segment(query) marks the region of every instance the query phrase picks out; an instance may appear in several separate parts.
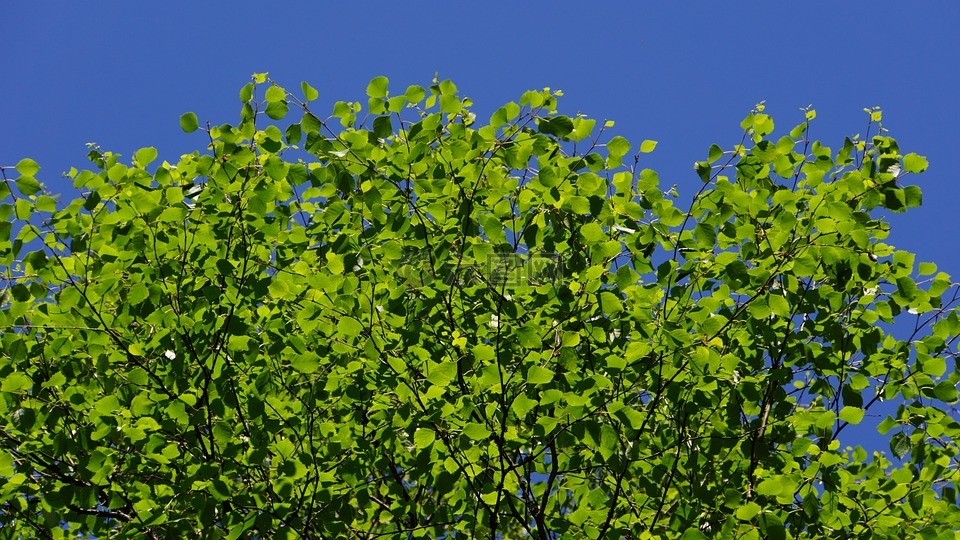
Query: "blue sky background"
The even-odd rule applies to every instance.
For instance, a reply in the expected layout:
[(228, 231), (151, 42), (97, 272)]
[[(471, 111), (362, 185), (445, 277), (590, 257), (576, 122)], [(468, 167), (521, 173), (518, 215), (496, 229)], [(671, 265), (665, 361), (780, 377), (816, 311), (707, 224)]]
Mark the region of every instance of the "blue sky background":
[[(269, 71), (272, 78), (292, 90), (304, 79), (320, 91), (320, 111), (339, 100), (364, 100), (367, 81), (384, 74), (396, 90), (412, 84), (428, 85), (436, 71), (473, 99), (480, 119), (529, 88), (562, 88), (561, 112), (617, 121), (613, 132), (634, 141), (656, 139), (660, 145), (640, 163), (657, 170), (665, 187), (676, 183), (680, 192), (690, 194), (701, 185), (690, 165), (705, 156), (711, 142), (728, 148), (739, 141), (740, 121), (759, 100), (765, 100), (781, 135), (804, 118), (799, 109), (811, 103), (818, 112), (811, 134), (836, 149), (847, 135), (864, 132), (868, 118), (862, 108), (878, 105), (884, 109), (884, 125), (906, 151), (928, 156), (929, 172), (907, 180), (923, 187), (923, 208), (890, 218), (894, 226), (890, 241), (960, 279), (959, 223), (955, 208), (960, 188), (953, 165), (960, 151), (960, 3), (954, 1), (792, 2), (583, 2), (561, 1), (267, 3), (237, 0), (229, 2), (7, 2), (0, 9), (0, 98), (0, 165), (11, 165), (28, 156), (41, 164), (40, 180), (71, 198), (69, 185), (58, 177), (72, 166), (87, 168), (85, 142), (128, 156), (141, 147), (154, 145), (169, 162), (203, 145), (202, 134), (183, 135), (177, 118), (188, 110), (215, 124), (238, 121), (238, 91), (254, 71)], [(886, 447), (877, 440), (849, 441), (844, 442)]]

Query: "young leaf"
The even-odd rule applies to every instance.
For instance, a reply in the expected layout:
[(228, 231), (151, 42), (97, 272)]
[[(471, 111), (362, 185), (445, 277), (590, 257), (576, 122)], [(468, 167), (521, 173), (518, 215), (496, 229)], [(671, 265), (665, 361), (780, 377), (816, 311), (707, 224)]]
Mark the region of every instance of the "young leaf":
[(369, 83), (366, 90), (366, 94), (371, 98), (379, 99), (387, 97), (388, 78), (382, 76), (378, 76)]
[(618, 156), (624, 156), (630, 151), (630, 143), (624, 138), (620, 136), (614, 136), (607, 144), (608, 151), (611, 155)]
[(304, 96), (305, 102), (309, 102), (315, 100), (319, 97), (318, 91), (306, 82), (301, 82), (301, 89)]
[(187, 133), (193, 132), (197, 130), (199, 126), (198, 119), (195, 113), (191, 112), (183, 114), (180, 118), (180, 126), (183, 131)]
[(526, 379), (529, 384), (538, 385), (542, 385), (551, 382), (554, 376), (554, 372), (546, 368), (538, 366), (531, 366), (528, 371)]
[(864, 416), (864, 411), (862, 408), (850, 406), (845, 406), (840, 411), (838, 416), (840, 421), (852, 424), (859, 424), (862, 420)]
[(35, 176), (38, 171), (39, 173), (40, 167), (34, 160), (28, 158), (24, 158), (19, 161), (15, 167), (18, 173), (19, 173), (23, 176)]
[(916, 173), (920, 173), (926, 170), (928, 163), (925, 157), (913, 153), (909, 153), (903, 157), (904, 168), (905, 172)]
[(489, 437), (491, 433), (483, 424), (477, 423), (469, 423), (463, 428), (463, 433), (472, 440), (479, 441), (483, 440)]

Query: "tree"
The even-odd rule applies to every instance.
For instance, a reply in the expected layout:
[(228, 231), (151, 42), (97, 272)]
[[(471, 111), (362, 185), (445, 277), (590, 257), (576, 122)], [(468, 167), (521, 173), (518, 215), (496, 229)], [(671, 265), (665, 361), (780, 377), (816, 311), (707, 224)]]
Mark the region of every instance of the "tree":
[[(500, 108), (482, 126), (449, 80), (391, 95), (386, 77), (370, 82), (367, 103), (338, 102), (325, 120), (312, 104), (319, 94), (305, 82), (296, 95), (257, 73), (241, 91), (240, 123), (200, 128), (196, 114), (180, 117), (184, 132), (204, 132), (206, 149), (155, 166), (156, 149), (139, 149), (130, 162), (92, 145), (93, 170), (68, 172), (81, 197), (65, 204), (34, 179), (40, 167), (28, 158), (1, 170), (0, 260), (5, 282), (0, 307), (3, 436), (0, 454), (0, 521), (12, 537), (108, 536), (270, 538), (314, 537), (755, 538), (953, 538), (957, 529), (958, 425), (951, 408), (957, 401), (958, 290), (948, 275), (883, 242), (890, 229), (882, 215), (921, 205), (921, 189), (902, 182), (928, 165), (922, 156), (902, 152), (872, 109), (867, 136), (848, 138), (834, 151), (807, 137), (814, 110), (786, 135), (773, 139), (774, 123), (760, 104), (744, 119), (739, 144), (713, 147), (693, 168), (703, 183), (684, 212), (676, 190), (662, 191), (655, 172), (638, 165), (656, 144), (607, 135), (614, 123), (557, 113), (558, 91), (530, 91)], [(843, 436), (888, 401), (879, 431), (889, 437), (889, 452), (868, 452)], [(278, 126), (293, 108), (299, 119)]]

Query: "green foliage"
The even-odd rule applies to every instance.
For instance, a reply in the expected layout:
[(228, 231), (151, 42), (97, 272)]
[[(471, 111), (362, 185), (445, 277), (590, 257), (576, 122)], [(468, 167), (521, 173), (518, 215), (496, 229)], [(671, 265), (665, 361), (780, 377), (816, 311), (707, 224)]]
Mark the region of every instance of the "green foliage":
[[(0, 414), (0, 520), (10, 536), (277, 538), (316, 537), (773, 538), (952, 538), (958, 528), (956, 387), (957, 291), (949, 276), (888, 245), (883, 213), (920, 205), (920, 190), (901, 182), (928, 167), (924, 157), (902, 153), (871, 110), (873, 136), (846, 139), (836, 151), (806, 137), (813, 110), (788, 135), (774, 138), (774, 123), (760, 105), (743, 120), (744, 141), (725, 148), (716, 144), (694, 168), (703, 183), (684, 211), (674, 190), (662, 191), (656, 172), (636, 166), (657, 145), (605, 134), (614, 123), (559, 114), (555, 91), (532, 91), (496, 110), (483, 126), (449, 80), (393, 94), (384, 76), (369, 83), (366, 104), (337, 101), (330, 116), (308, 104), (319, 96), (307, 82), (296, 96), (259, 73), (241, 91), (240, 123), (201, 127), (193, 112), (180, 117), (182, 130), (204, 132), (203, 150), (157, 165), (155, 148), (140, 149), (130, 162), (92, 146), (93, 169), (68, 174), (82, 197), (65, 203), (42, 188), (32, 159), (0, 169), (0, 266), (4, 280), (0, 300)], [(847, 425), (875, 421), (881, 400), (900, 404), (880, 425), (893, 457), (854, 446)]]

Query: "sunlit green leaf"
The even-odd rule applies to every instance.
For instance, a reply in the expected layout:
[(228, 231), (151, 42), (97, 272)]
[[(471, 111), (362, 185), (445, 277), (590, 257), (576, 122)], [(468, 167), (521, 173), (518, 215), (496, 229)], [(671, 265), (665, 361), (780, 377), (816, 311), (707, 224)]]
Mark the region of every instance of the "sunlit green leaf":
[(539, 132), (546, 134), (562, 138), (568, 136), (574, 130), (574, 123), (569, 117), (563, 116), (554, 116), (556, 117), (541, 118), (538, 123)]
[(864, 411), (862, 408), (850, 406), (845, 406), (840, 411), (838, 416), (840, 421), (852, 424), (859, 424), (862, 420), (864, 416)]
[(285, 93), (284, 89), (274, 84), (268, 87), (265, 92), (265, 100), (269, 103), (273, 103), (282, 101), (285, 97)]
[(301, 82), (301, 89), (304, 96), (305, 101), (308, 102), (315, 100), (319, 97), (318, 91), (306, 82)]
[(32, 195), (38, 192), (42, 189), (42, 185), (34, 177), (28, 176), (21, 176), (14, 181), (21, 194), (28, 196)]
[(455, 361), (445, 361), (447, 362), (434, 363), (430, 368), (427, 378), (431, 383), (441, 387), (444, 387), (450, 384), (456, 376), (457, 370), (457, 365)]
[(554, 372), (546, 368), (539, 366), (531, 366), (528, 371), (527, 376), (527, 382), (531, 384), (538, 385), (546, 384), (552, 381), (554, 376)]
[(483, 424), (477, 423), (469, 423), (464, 428), (463, 432), (470, 438), (477, 441), (485, 439), (490, 436), (491, 432)]
[(620, 136), (615, 136), (607, 142), (607, 148), (611, 155), (620, 156), (626, 155), (630, 149), (630, 144), (626, 139)]
[(416, 431), (414, 435), (414, 443), (416, 447), (421, 449), (429, 447), (433, 443), (436, 438), (436, 434), (432, 429), (421, 428)]
[(370, 81), (367, 87), (366, 92), (367, 96), (374, 98), (385, 98), (387, 94), (388, 79), (382, 76), (378, 76)]
[(899, 432), (894, 434), (890, 441), (890, 448), (892, 452), (898, 459), (902, 459), (911, 449), (909, 438), (902, 432)]
[(134, 158), (140, 167), (145, 167), (151, 163), (157, 158), (158, 153), (155, 147), (149, 147), (145, 148), (142, 148), (134, 154)]
[(39, 173), (40, 167), (34, 160), (28, 158), (24, 158), (19, 161), (16, 165), (17, 172), (24, 176), (35, 176), (38, 171)]
[(197, 130), (199, 126), (198, 119), (195, 113), (191, 112), (183, 114), (180, 118), (180, 127), (184, 132), (189, 133)]
[(752, 519), (760, 512), (761, 508), (759, 505), (753, 502), (749, 502), (736, 509), (735, 515), (737, 519), (744, 521), (748, 521)]
[(926, 170), (928, 163), (926, 158), (913, 153), (911, 153), (904, 156), (903, 161), (904, 166), (903, 167), (906, 172), (916, 173), (920, 173)]
[(2, 385), (0, 385), (0, 389), (4, 392), (17, 392), (30, 387), (33, 383), (30, 377), (29, 378), (26, 374), (14, 372), (3, 378)]

